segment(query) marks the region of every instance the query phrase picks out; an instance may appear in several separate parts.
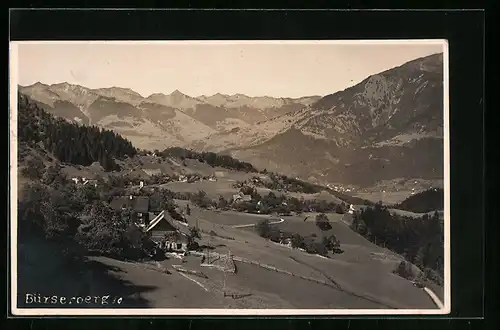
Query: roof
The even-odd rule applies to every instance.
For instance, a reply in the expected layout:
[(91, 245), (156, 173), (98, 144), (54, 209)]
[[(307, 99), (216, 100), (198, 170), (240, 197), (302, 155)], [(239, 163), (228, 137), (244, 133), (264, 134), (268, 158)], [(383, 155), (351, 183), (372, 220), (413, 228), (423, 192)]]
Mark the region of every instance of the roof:
[(118, 197), (114, 197), (110, 204), (112, 208), (116, 210), (120, 210), (124, 207), (131, 207), (135, 212), (145, 213), (149, 211), (149, 197), (141, 196), (135, 196), (131, 200), (129, 196), (122, 196)]
[[(174, 229), (178, 232), (185, 236), (189, 235), (189, 226), (182, 225), (179, 221), (173, 220), (168, 212), (162, 211), (158, 216), (154, 218), (146, 229), (146, 231), (150, 231), (155, 229), (164, 230), (165, 228), (169, 228)], [(166, 222), (169, 225), (164, 226), (162, 225)]]

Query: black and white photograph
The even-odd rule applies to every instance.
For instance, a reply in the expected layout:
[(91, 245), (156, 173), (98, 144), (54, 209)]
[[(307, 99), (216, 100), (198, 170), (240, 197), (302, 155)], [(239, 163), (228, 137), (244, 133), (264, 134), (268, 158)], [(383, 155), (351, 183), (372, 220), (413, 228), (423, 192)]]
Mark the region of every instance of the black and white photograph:
[(355, 40), (100, 41), (10, 41), (10, 287), (13, 315), (302, 315), (449, 314), (451, 307), (449, 180), (448, 47), (446, 40)]

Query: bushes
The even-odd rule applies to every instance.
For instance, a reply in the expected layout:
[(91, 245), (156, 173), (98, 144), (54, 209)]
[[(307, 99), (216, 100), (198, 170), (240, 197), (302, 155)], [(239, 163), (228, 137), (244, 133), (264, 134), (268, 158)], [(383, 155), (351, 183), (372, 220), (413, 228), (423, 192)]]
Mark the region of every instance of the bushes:
[(262, 220), (255, 226), (256, 230), (260, 237), (267, 238), (270, 236), (271, 229), (268, 220)]
[(101, 202), (94, 202), (89, 211), (89, 215), (79, 228), (76, 237), (77, 241), (88, 249), (102, 254), (120, 258), (131, 258), (138, 254), (136, 250), (141, 250), (143, 242), (146, 238), (142, 231), (138, 231), (132, 221), (132, 217), (120, 212), (113, 210), (107, 203)]
[(197, 193), (190, 196), (190, 201), (194, 204), (202, 208), (207, 208), (211, 206), (212, 206), (213, 203), (211, 199), (207, 197), (207, 193), (201, 190)]
[[(282, 175), (274, 173), (269, 173), (270, 182), (267, 181), (263, 182), (257, 178), (252, 178), (261, 185), (269, 189), (278, 190), (286, 190), (292, 192), (298, 192), (310, 194), (320, 192), (323, 188), (317, 185), (296, 179), (285, 176), (287, 175)], [(266, 172), (262, 172), (262, 174), (268, 174), (267, 170)]]
[(344, 205), (338, 204), (337, 205), (335, 208), (335, 213), (340, 214), (344, 214), (345, 212), (345, 208), (342, 206)]
[(45, 166), (42, 160), (41, 160), (37, 157), (35, 157), (28, 160), (27, 163), (26, 167), (23, 168), (21, 172), (22, 175), (32, 180), (36, 180), (41, 179), (43, 174), (44, 174), (44, 170)]
[(78, 188), (73, 185), (65, 185), (57, 189), (38, 183), (26, 187), (24, 193), (25, 198), (19, 204), (19, 235), (20, 239), (33, 235), (42, 236), (50, 240), (64, 243), (63, 248), (78, 245), (98, 253), (121, 258), (132, 258), (140, 254), (142, 245), (146, 239), (141, 233), (134, 232), (137, 228), (126, 215), (115, 211), (106, 202), (102, 202), (94, 186), (85, 186)]
[(199, 244), (196, 241), (196, 239), (200, 239), (201, 238), (201, 234), (199, 229), (196, 227), (190, 227), (190, 231), (188, 236), (188, 240), (187, 247), (189, 250), (196, 250), (199, 248)]
[(254, 196), (257, 192), (255, 188), (245, 185), (241, 187), (239, 191), (243, 194), (246, 195)]
[(326, 248), (334, 253), (341, 253), (342, 251), (340, 248), (340, 242), (336, 236), (332, 234), (328, 237), (323, 237), (323, 244)]
[(415, 278), (415, 276), (413, 272), (412, 266), (410, 263), (403, 261), (401, 261), (392, 272), (406, 279), (410, 279), (410, 280)]
[(332, 226), (330, 225), (328, 217), (323, 213), (319, 214), (318, 214), (315, 219), (316, 224), (322, 231), (326, 231), (332, 229)]
[(240, 161), (235, 159), (230, 156), (226, 155), (221, 155), (211, 152), (197, 152), (178, 147), (174, 147), (166, 149), (162, 152), (159, 153), (162, 158), (169, 157), (173, 157), (178, 158), (184, 161), (187, 158), (191, 159), (195, 159), (203, 163), (206, 163), (214, 168), (218, 166), (229, 169), (246, 172), (252, 172), (256, 173), (258, 171), (249, 163)]
[(412, 218), (393, 214), (384, 206), (379, 203), (373, 207), (369, 207), (354, 215), (351, 228), (371, 241), (378, 245), (386, 247), (395, 252), (404, 255), (409, 262), (414, 264), (422, 270), (428, 268), (435, 271), (441, 279), (444, 275), (444, 233), (443, 222), (438, 213), (436, 212), (431, 216), (426, 214), (419, 218)]
[(432, 188), (409, 197), (396, 206), (397, 209), (399, 209), (417, 213), (425, 213), (437, 210), (443, 210), (444, 206), (444, 193), (443, 189), (439, 188)]
[(293, 234), (291, 238), (291, 244), (293, 248), (304, 248), (305, 242), (304, 244), (304, 239), (301, 235), (297, 234)]

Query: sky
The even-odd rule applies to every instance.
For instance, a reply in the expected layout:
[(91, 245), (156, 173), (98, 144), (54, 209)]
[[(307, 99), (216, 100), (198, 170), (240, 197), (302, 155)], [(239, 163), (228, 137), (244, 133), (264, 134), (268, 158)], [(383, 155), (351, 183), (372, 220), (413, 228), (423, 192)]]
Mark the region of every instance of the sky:
[(38, 82), (49, 84), (66, 82), (91, 88), (120, 87), (129, 88), (145, 96), (155, 93), (169, 94), (175, 90), (191, 96), (240, 93), (250, 96), (295, 97), (330, 94), (354, 85), (369, 76), (403, 64), (416, 58), (443, 52), (445, 44), (441, 41), (398, 42), (389, 44), (358, 42), (343, 43), (309, 42), (277, 42), (165, 42), (161, 43), (65, 42), (28, 42), (18, 43), (18, 84), (25, 86)]

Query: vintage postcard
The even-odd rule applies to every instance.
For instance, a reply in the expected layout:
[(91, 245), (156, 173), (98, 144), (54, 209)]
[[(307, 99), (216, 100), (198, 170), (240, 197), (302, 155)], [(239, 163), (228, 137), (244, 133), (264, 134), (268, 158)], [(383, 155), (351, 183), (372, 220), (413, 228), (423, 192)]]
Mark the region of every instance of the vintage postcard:
[(448, 46), (446, 40), (261, 41), (35, 41), (10, 43), (10, 243), (11, 302), (13, 315), (301, 315), (448, 314), (451, 309), (448, 107)]

